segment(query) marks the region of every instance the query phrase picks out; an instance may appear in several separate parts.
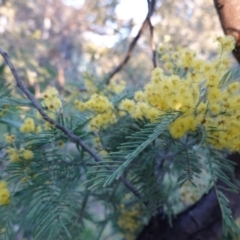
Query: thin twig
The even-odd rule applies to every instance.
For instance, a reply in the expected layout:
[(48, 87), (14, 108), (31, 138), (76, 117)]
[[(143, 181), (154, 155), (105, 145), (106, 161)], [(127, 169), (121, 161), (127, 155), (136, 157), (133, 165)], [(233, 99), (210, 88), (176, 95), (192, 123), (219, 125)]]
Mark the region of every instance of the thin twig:
[(156, 53), (154, 39), (154, 33), (152, 24), (150, 19), (153, 14), (155, 7), (156, 0), (147, 0), (148, 4), (148, 12), (146, 17), (137, 35), (135, 36), (130, 44), (126, 55), (122, 62), (111, 72), (109, 74), (106, 81), (106, 84), (109, 84), (110, 80), (120, 71), (122, 70), (122, 69), (127, 63), (131, 57), (134, 49), (140, 37), (147, 26), (148, 25), (149, 25), (150, 31), (151, 45), (153, 53), (153, 58), (152, 56), (153, 62), (153, 66), (156, 67)]
[[(76, 143), (80, 145), (89, 155), (93, 157), (96, 162), (103, 162), (102, 158), (98, 155), (89, 147), (77, 136), (73, 133), (67, 128), (58, 123), (47, 115), (40, 104), (35, 98), (29, 91), (19, 76), (7, 53), (5, 52), (0, 48), (0, 53), (9, 67), (16, 81), (17, 85), (20, 89), (27, 97), (32, 103), (35, 108), (36, 108), (43, 118), (45, 120), (51, 124), (53, 125), (64, 133), (71, 139)], [(122, 177), (121, 176), (120, 180), (125, 186), (139, 198), (140, 198), (140, 194), (138, 192), (134, 187), (129, 181)], [(109, 168), (107, 168), (111, 170), (113, 169)]]
[(153, 13), (155, 8), (156, 0), (147, 0), (148, 4), (148, 11), (149, 15), (147, 19), (147, 20), (149, 26), (150, 34), (150, 38), (152, 53), (152, 57), (153, 67), (155, 68), (157, 67), (156, 56), (156, 49), (154, 33), (154, 28), (151, 21), (151, 17)]

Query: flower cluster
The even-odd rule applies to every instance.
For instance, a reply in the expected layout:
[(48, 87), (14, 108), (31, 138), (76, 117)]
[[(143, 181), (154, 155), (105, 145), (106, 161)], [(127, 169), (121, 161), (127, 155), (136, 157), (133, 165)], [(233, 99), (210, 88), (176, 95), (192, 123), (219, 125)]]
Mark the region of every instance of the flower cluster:
[(169, 131), (173, 138), (180, 138), (189, 132), (196, 131), (200, 125), (206, 130), (207, 136), (207, 142), (211, 144), (218, 149), (227, 149), (231, 151), (240, 151), (240, 93), (239, 95), (240, 86), (238, 80), (232, 81), (224, 80), (223, 76), (227, 73), (230, 64), (229, 53), (235, 46), (234, 38), (230, 36), (217, 38), (220, 48), (219, 54), (217, 58), (211, 61), (205, 61), (197, 58), (195, 53), (187, 49), (181, 48), (175, 51), (169, 46), (165, 48), (161, 46), (159, 49), (162, 61), (166, 63), (164, 65), (166, 72), (162, 68), (158, 67), (153, 70), (150, 83), (146, 84), (143, 91), (136, 92), (133, 100), (125, 99), (120, 103), (120, 108), (126, 111), (134, 118), (147, 118), (151, 121), (156, 121), (159, 115), (171, 112), (179, 112), (179, 117), (169, 125)]
[(10, 203), (10, 193), (7, 187), (7, 183), (4, 181), (0, 181), (0, 205), (6, 205)]
[(116, 121), (116, 117), (113, 110), (113, 106), (112, 104), (107, 97), (97, 94), (93, 94), (90, 99), (86, 102), (85, 103), (77, 100), (75, 101), (75, 105), (80, 111), (84, 111), (88, 110), (92, 111), (96, 113), (96, 115), (92, 120), (91, 118), (90, 124), (89, 126), (90, 130), (94, 130), (108, 126), (109, 123), (113, 123)]
[(127, 84), (123, 81), (119, 81), (119, 82), (113, 80), (112, 79), (107, 87), (107, 90), (111, 92), (116, 94), (121, 92), (125, 89), (126, 85)]
[(37, 133), (41, 132), (41, 126), (37, 126), (36, 127), (35, 122), (33, 118), (29, 118), (29, 117), (25, 119), (23, 124), (21, 125), (20, 130), (21, 132), (26, 133)]
[[(165, 75), (163, 70), (160, 68), (155, 68), (152, 74), (152, 78), (150, 83), (146, 84), (143, 91), (139, 91), (135, 93), (134, 100), (126, 99), (123, 100), (120, 105), (120, 109), (125, 110), (129, 112), (133, 118), (140, 118), (144, 117), (149, 119), (154, 122), (157, 118), (157, 117), (165, 112), (174, 111), (180, 111), (187, 116), (193, 112), (196, 105), (199, 99), (199, 90), (198, 85), (200, 81), (192, 81), (190, 73), (186, 79), (181, 79), (181, 77), (176, 74), (169, 75)], [(194, 128), (193, 124), (191, 128)]]
[(29, 160), (33, 158), (34, 157), (34, 153), (30, 150), (22, 148), (19, 149), (21, 150), (18, 150), (12, 147), (8, 147), (7, 150), (7, 152), (9, 156), (10, 161), (15, 162), (17, 162), (21, 160), (19, 159)]
[(217, 40), (219, 43), (219, 47), (220, 51), (227, 52), (225, 53), (230, 53), (234, 48), (235, 47), (235, 43), (236, 43), (234, 38), (232, 36), (228, 35), (229, 36), (219, 37), (218, 36)]
[[(55, 118), (56, 114), (57, 114), (61, 111), (62, 107), (62, 102), (59, 96), (59, 94), (56, 88), (52, 87), (48, 89), (43, 93), (43, 98), (42, 105), (46, 110), (47, 114), (52, 118)], [(38, 133), (42, 132), (42, 127), (39, 125), (37, 125), (34, 119), (34, 118), (27, 117), (24, 121), (20, 128), (20, 131), (24, 133)], [(44, 129), (46, 130), (50, 130), (51, 128), (51, 124), (45, 121), (44, 125)], [(37, 119), (42, 120), (42, 117), (39, 112), (37, 112), (36, 117)]]
[(60, 98), (59, 99), (59, 94), (57, 89), (53, 87), (51, 87), (45, 91), (43, 95), (44, 99), (43, 98), (42, 104), (46, 109), (47, 110), (50, 117), (54, 118), (55, 114), (60, 112), (62, 108), (62, 102)]
[(9, 133), (5, 133), (7, 134), (4, 134), (4, 138), (7, 143), (13, 143), (15, 141), (16, 137), (15, 135), (10, 135)]
[(119, 210), (120, 208), (120, 215), (117, 222), (118, 226), (125, 232), (125, 238), (126, 240), (130, 240), (134, 238), (134, 233), (138, 230), (142, 223), (140, 219), (143, 213), (139, 209), (139, 205), (137, 205), (131, 209), (130, 210), (125, 208), (126, 207), (122, 204), (121, 203)]

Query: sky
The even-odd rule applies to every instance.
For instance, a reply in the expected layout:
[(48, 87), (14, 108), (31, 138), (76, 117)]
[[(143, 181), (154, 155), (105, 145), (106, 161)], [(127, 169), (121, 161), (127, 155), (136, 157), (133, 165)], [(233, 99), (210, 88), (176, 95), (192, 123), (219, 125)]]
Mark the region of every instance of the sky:
[[(116, 12), (119, 16), (120, 17), (126, 20), (133, 18), (135, 22), (137, 22), (138, 23), (143, 21), (147, 12), (147, 1), (145, 0), (121, 0), (116, 9)], [(79, 8), (84, 4), (85, 0), (62, 0), (66, 5), (75, 6), (73, 7)], [(137, 11), (136, 9), (137, 6)]]
[[(127, 21), (131, 19), (132, 18), (135, 24), (135, 25), (132, 30), (131, 35), (133, 37), (136, 35), (140, 28), (146, 16), (148, 8), (146, 0), (121, 0), (117, 7), (116, 8), (116, 13), (119, 17), (120, 18)], [(111, 48), (115, 43), (117, 40), (117, 36), (100, 36), (89, 32), (89, 33), (86, 34), (89, 39), (90, 40), (94, 40), (97, 44), (106, 46)], [(62, 0), (66, 5), (75, 6), (73, 7), (79, 8), (84, 4), (85, 0)]]
[(134, 22), (139, 23), (141, 24), (144, 20), (146, 16), (148, 8), (146, 0), (121, 0), (118, 6), (117, 5), (116, 13), (122, 18), (126, 20), (133, 18), (134, 20)]

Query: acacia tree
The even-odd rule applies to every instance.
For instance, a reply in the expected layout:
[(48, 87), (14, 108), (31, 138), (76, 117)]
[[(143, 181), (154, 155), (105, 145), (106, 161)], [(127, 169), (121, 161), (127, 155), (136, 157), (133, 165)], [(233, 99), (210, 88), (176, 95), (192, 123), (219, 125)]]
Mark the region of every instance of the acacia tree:
[[(223, 235), (222, 226), (222, 219), (220, 213), (220, 208), (213, 188), (210, 193), (202, 197), (203, 198), (189, 208), (179, 214), (173, 222), (173, 226), (170, 226), (168, 222), (162, 217), (162, 213), (159, 213), (156, 217), (152, 218), (147, 227), (145, 227), (137, 239), (214, 239), (218, 239)], [(240, 36), (239, 32), (240, 20), (240, 7), (239, 2), (234, 0), (228, 1), (214, 0), (215, 7), (219, 17), (223, 30), (226, 35), (232, 35), (236, 40), (236, 44), (233, 50), (233, 54), (237, 61), (240, 62)], [(240, 194), (232, 194), (226, 192), (226, 194), (230, 200), (230, 207), (233, 211), (235, 219), (240, 213), (239, 203)], [(240, 179), (239, 166), (240, 157), (238, 153), (235, 153), (228, 156), (229, 159), (235, 162), (235, 178), (239, 180)], [(217, 184), (222, 184), (220, 180)]]
[[(231, 161), (220, 154), (239, 151), (238, 118), (238, 97), (239, 85), (236, 77), (237, 71), (229, 71), (228, 53), (234, 48), (234, 41), (231, 37), (218, 39), (220, 52), (216, 59), (210, 62), (198, 59), (192, 51), (185, 49), (175, 50), (170, 46), (157, 49), (164, 64), (164, 70), (158, 67), (153, 70), (151, 81), (142, 89), (125, 89), (123, 84), (112, 83), (108, 80), (126, 64), (136, 43), (145, 27), (148, 26), (153, 36), (153, 29), (150, 18), (153, 12), (155, 1), (148, 1), (149, 11), (143, 26), (129, 48), (128, 54), (121, 64), (104, 81), (97, 84), (90, 77), (83, 92), (68, 95), (64, 102), (55, 88), (50, 88), (43, 93), (41, 103), (29, 92), (6, 53), (1, 49), (2, 56), (11, 70), (19, 89), (26, 95), (27, 99), (18, 99), (10, 95), (9, 85), (2, 85), (1, 96), (2, 115), (7, 114), (0, 121), (8, 126), (3, 147), (3, 157), (5, 161), (0, 188), (1, 198), (1, 216), (2, 236), (7, 239), (13, 239), (20, 234), (37, 239), (59, 237), (73, 239), (79, 235), (83, 238), (81, 226), (87, 218), (94, 222), (94, 213), (86, 206), (94, 206), (95, 201), (103, 201), (107, 206), (105, 210), (105, 219), (99, 222), (102, 231), (108, 221), (116, 223), (127, 239), (132, 239), (146, 219), (152, 216), (149, 225), (139, 235), (138, 239), (174, 239), (178, 238), (187, 239), (201, 238), (206, 239), (221, 235), (221, 231), (214, 231), (223, 223), (225, 233), (234, 236), (239, 232), (232, 218), (231, 209), (236, 205), (238, 198), (233, 195), (239, 188), (233, 183), (234, 163), (238, 155), (234, 154), (228, 157)], [(207, 189), (208, 193), (197, 203), (172, 220), (173, 227), (169, 228), (169, 221), (173, 216), (174, 210), (180, 201), (177, 189), (185, 183), (198, 184), (195, 178), (202, 177), (202, 170), (208, 171)], [(153, 47), (153, 66), (156, 67), (156, 54)], [(238, 168), (235, 167), (236, 179), (238, 179)], [(16, 112), (13, 119), (8, 113)], [(167, 213), (170, 218), (161, 219)], [(237, 216), (238, 212), (234, 211), (233, 217)], [(25, 115), (23, 120), (18, 116)]]

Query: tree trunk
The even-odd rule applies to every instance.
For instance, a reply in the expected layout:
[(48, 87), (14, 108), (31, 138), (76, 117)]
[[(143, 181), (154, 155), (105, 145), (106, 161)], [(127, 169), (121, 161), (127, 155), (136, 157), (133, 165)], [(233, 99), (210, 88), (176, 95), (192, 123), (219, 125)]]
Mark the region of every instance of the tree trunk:
[[(152, 217), (148, 225), (144, 227), (142, 231), (139, 235), (136, 240), (204, 240), (217, 240), (223, 235), (222, 226), (222, 220), (221, 213), (216, 194), (213, 188), (209, 193), (205, 195), (196, 203), (189, 208), (184, 211), (176, 216), (172, 223), (172, 228), (168, 223), (167, 219), (162, 219), (160, 215)], [(225, 191), (221, 191), (226, 195), (230, 202), (229, 205), (233, 213), (233, 217), (235, 218), (240, 215), (240, 194), (236, 194)], [(228, 157), (228, 159), (232, 160), (237, 164), (235, 168), (235, 178), (240, 181), (240, 154), (233, 154)], [(218, 180), (217, 185), (223, 185), (223, 183)]]
[(236, 41), (236, 47), (233, 52), (234, 55), (239, 64), (240, 62), (240, 1), (238, 0), (214, 0), (215, 7), (217, 11), (223, 30), (226, 35), (231, 35), (235, 37)]

